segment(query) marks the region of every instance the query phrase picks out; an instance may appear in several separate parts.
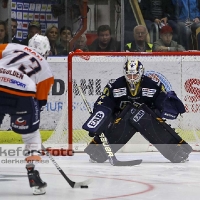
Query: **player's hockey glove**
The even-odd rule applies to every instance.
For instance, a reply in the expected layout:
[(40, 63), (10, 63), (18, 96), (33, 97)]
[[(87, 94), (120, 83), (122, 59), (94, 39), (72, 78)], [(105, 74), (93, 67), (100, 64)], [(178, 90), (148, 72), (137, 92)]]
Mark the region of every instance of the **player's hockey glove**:
[(38, 103), (39, 101), (39, 107), (41, 113), (44, 109), (46, 105), (47, 101), (45, 100), (39, 100)]

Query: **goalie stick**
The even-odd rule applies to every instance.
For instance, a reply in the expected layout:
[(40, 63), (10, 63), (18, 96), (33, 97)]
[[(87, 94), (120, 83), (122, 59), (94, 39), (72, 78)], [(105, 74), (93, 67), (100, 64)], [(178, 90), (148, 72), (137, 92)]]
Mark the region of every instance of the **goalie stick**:
[[(142, 160), (142, 159), (126, 161), (121, 161), (117, 160), (117, 159), (114, 153), (113, 152), (111, 147), (104, 133), (101, 133), (101, 135), (99, 135), (101, 141), (103, 145), (104, 150), (108, 157), (108, 159), (111, 165), (116, 166), (132, 166), (141, 164)], [(78, 85), (78, 89), (80, 93), (84, 103), (89, 113), (92, 114), (92, 111), (84, 95), (81, 87), (79, 86)]]
[(70, 179), (63, 171), (57, 163), (51, 154), (46, 149), (42, 143), (42, 148), (46, 153), (46, 154), (55, 166), (60, 173), (65, 179), (72, 188), (77, 188), (88, 187), (88, 184), (90, 184), (92, 180), (93, 179), (88, 179), (84, 181), (80, 182), (75, 182)]

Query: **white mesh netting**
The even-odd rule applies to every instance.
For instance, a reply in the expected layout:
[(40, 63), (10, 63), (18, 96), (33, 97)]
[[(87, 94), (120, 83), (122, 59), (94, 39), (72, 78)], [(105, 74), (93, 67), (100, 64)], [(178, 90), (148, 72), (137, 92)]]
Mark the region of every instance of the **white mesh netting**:
[[(117, 78), (123, 75), (123, 66), (128, 56), (113, 55), (107, 56), (98, 55), (92, 56), (72, 56), (72, 68), (73, 90), (72, 94), (66, 93), (63, 97), (63, 107), (62, 112), (58, 120), (57, 125), (53, 134), (46, 142), (46, 144), (54, 144), (60, 147), (67, 146), (68, 142), (68, 137), (72, 137), (73, 141), (73, 149), (76, 151), (82, 151), (91, 139), (83, 129), (81, 128), (83, 124), (89, 116), (89, 114), (84, 104), (77, 88), (80, 85), (91, 108), (98, 97), (109, 80)], [(199, 150), (200, 130), (200, 124), (198, 123), (200, 116), (200, 89), (199, 64), (200, 58), (199, 56), (185, 55), (179, 55), (175, 56), (167, 55), (158, 56), (153, 54), (150, 56), (142, 54), (135, 56), (130, 56), (130, 58), (139, 59), (144, 66), (146, 75), (150, 76), (155, 79), (160, 79), (168, 90), (174, 90), (179, 98), (182, 100), (186, 108), (186, 113), (185, 113), (177, 119), (172, 121), (168, 121), (177, 132), (179, 134), (188, 142), (192, 145), (194, 150)], [(126, 152), (150, 151), (155, 150), (138, 132), (133, 137), (128, 144), (123, 147), (121, 151)], [(73, 110), (72, 124), (73, 130), (72, 134), (68, 132), (68, 117), (72, 117), (68, 115), (69, 108)], [(68, 109), (67, 94), (74, 101)]]

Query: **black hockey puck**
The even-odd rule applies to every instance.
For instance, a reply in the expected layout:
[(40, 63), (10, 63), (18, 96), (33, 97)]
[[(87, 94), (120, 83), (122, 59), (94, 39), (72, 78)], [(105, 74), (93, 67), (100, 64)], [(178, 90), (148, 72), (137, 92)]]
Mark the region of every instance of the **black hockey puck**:
[(88, 186), (87, 185), (83, 186), (85, 185), (82, 185), (81, 188), (88, 188)]

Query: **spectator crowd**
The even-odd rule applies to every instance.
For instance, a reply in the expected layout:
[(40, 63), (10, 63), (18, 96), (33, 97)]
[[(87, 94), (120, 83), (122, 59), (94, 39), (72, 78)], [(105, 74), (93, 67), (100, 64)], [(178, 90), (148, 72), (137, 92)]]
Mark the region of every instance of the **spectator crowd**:
[[(49, 40), (51, 48), (51, 52), (50, 55), (55, 56), (65, 56), (69, 54), (69, 52), (78, 49), (85, 51), (110, 52), (118, 52), (122, 51), (137, 52), (171, 51), (177, 51), (200, 50), (200, 0), (139, 0), (138, 4), (144, 19), (145, 24), (141, 25), (141, 24), (132, 23), (132, 36), (126, 37), (126, 29), (124, 36), (127, 42), (121, 46), (121, 41), (119, 41), (114, 37), (109, 25), (100, 25), (97, 29), (97, 37), (93, 40), (91, 44), (88, 44), (87, 38), (87, 34), (82, 34), (73, 44), (73, 49), (70, 49), (70, 42), (74, 36), (70, 26), (64, 26), (59, 29), (55, 24), (47, 27), (45, 34)], [(26, 38), (20, 41), (16, 38), (17, 28), (17, 20), (13, 18), (11, 19), (12, 43), (17, 43), (25, 45), (28, 45), (28, 42), (36, 33), (41, 34), (41, 24), (37, 21), (31, 21), (28, 26), (28, 33)], [(4, 21), (0, 21), (0, 44), (4, 43), (8, 43), (8, 20)], [(151, 34), (154, 26), (157, 26), (159, 31), (159, 37), (150, 42), (148, 38), (150, 32)]]

